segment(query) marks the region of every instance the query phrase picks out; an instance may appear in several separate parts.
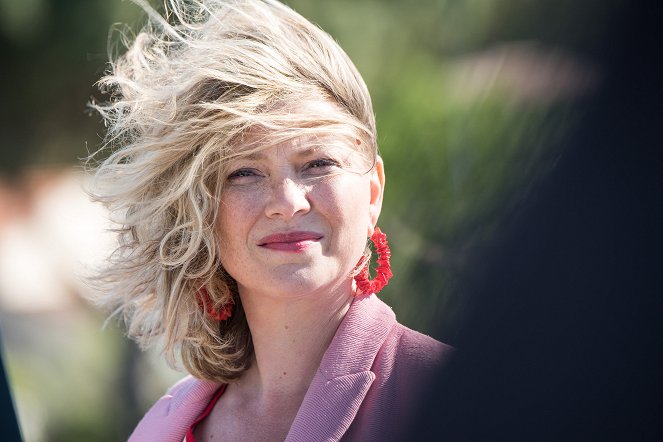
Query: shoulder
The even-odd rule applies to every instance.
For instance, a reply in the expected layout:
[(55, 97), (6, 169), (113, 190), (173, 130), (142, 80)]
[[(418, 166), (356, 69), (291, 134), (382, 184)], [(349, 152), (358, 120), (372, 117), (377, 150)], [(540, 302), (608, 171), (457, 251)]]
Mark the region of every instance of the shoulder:
[(188, 396), (198, 389), (205, 382), (190, 376), (192, 375), (187, 375), (168, 388), (166, 392), (163, 397), (176, 398), (182, 398)]
[(389, 322), (388, 331), (374, 356), (370, 370), (374, 376), (374, 380), (348, 433), (348, 440), (407, 440), (402, 433), (414, 416), (427, 387), (441, 373), (452, 352), (452, 347), (442, 343), (429, 336), (413, 330), (397, 322), (395, 318)]
[(215, 391), (219, 388), (218, 384), (197, 379), (191, 376), (187, 376), (171, 387), (150, 409), (142, 419), (130, 437), (128, 442), (136, 442), (156, 440), (181, 442), (184, 437), (186, 431), (199, 415), (208, 403)]
[(444, 362), (452, 352), (453, 348), (429, 336), (409, 328), (399, 323), (392, 309), (375, 295), (354, 303), (352, 308), (359, 312), (354, 314), (357, 323), (362, 324), (358, 326), (366, 329), (371, 337), (378, 340), (377, 345), (377, 353), (372, 353), (376, 360), (383, 359), (393, 359), (405, 364), (423, 368), (436, 366)]
[(347, 358), (356, 362), (358, 358), (369, 365), (360, 367), (367, 370), (371, 365), (375, 368), (380, 365), (392, 365), (396, 362), (399, 366), (406, 367), (410, 366), (417, 369), (433, 368), (443, 363), (451, 353), (451, 347), (438, 341), (431, 337), (411, 329), (399, 323), (392, 309), (375, 295), (355, 300), (338, 331), (334, 341), (330, 347), (334, 356), (334, 360), (338, 360), (339, 354), (348, 353)]
[(395, 323), (376, 356), (372, 369), (378, 377), (389, 377), (392, 381), (419, 382), (434, 376), (437, 370), (442, 367), (451, 355), (453, 348), (431, 337), (411, 329), (399, 323)]
[(385, 343), (386, 346), (392, 346), (399, 358), (409, 361), (418, 365), (428, 367), (434, 367), (443, 363), (451, 354), (453, 350), (452, 347), (429, 336), (409, 328), (397, 322), (393, 327), (392, 332)]

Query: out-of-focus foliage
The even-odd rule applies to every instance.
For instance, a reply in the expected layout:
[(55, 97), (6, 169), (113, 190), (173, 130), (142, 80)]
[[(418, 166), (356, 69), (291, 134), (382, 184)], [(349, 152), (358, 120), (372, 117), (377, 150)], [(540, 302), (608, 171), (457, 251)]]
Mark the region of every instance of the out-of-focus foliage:
[[(600, 79), (600, 72), (583, 55), (584, 48), (592, 46), (606, 26), (617, 2), (528, 1), (430, 0), (407, 2), (400, 0), (293, 0), (288, 4), (332, 34), (354, 60), (372, 92), (378, 124), (380, 149), (386, 165), (387, 185), (380, 225), (389, 236), (395, 277), (382, 294), (405, 324), (452, 342), (464, 306), (456, 277), (472, 273), (463, 267), (466, 250), (483, 242), (546, 170), (553, 166), (564, 137), (582, 114), (573, 104)], [(0, 0), (0, 51), (2, 62), (2, 104), (0, 108), (0, 180), (19, 180), (25, 166), (79, 165), (79, 158), (98, 147), (103, 131), (98, 116), (86, 113), (86, 104), (92, 96), (103, 99), (93, 85), (105, 70), (108, 45), (117, 46), (118, 35), (108, 38), (113, 23), (122, 22), (136, 28), (145, 16), (134, 4), (117, 0)], [(88, 314), (80, 325), (98, 342), (65, 342), (50, 356), (37, 346), (33, 353), (8, 354), (22, 421), (41, 420), (47, 435), (34, 433), (34, 440), (119, 440), (125, 436), (146, 404), (135, 402), (155, 400), (153, 390), (131, 394), (132, 388), (141, 388), (151, 374), (130, 373), (142, 364), (116, 333), (100, 334), (98, 320)], [(30, 416), (30, 402), (41, 401), (48, 417)], [(60, 368), (47, 362), (59, 355), (64, 363)], [(131, 416), (111, 411), (129, 409)], [(86, 374), (77, 383), (77, 370)]]
[[(380, 146), (387, 172), (385, 203), (380, 221), (392, 244), (395, 277), (382, 295), (395, 309), (402, 322), (447, 340), (453, 339), (463, 299), (455, 288), (456, 276), (463, 265), (464, 251), (486, 239), (499, 221), (553, 163), (563, 136), (579, 114), (569, 105), (596, 81), (590, 63), (571, 51), (590, 43), (604, 22), (599, 19), (592, 28), (583, 28), (589, 10), (577, 11), (571, 2), (489, 2), (477, 1), (425, 1), (415, 4), (401, 1), (379, 1), (291, 2), (296, 8), (335, 36), (357, 64), (371, 90), (377, 116)], [(604, 15), (610, 4), (599, 9)]]

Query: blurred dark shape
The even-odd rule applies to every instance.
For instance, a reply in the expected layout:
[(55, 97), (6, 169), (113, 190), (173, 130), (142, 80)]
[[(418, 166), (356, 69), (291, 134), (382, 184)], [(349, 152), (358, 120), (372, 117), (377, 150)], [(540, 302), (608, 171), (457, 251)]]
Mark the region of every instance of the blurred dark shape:
[(12, 398), (11, 392), (9, 388), (8, 382), (4, 365), (2, 348), (0, 348), (0, 433), (4, 442), (21, 442), (22, 439)]
[(662, 204), (663, 156), (659, 119), (662, 113), (660, 48), (663, 41), (660, 24), (661, 8), (656, 2), (621, 2), (593, 55), (605, 72), (597, 95), (588, 102), (587, 119), (571, 139), (554, 170), (503, 227), (501, 236), (488, 248), (477, 252), (463, 273), (471, 308), (456, 342), (456, 357), (440, 376), (412, 432), (413, 440), (475, 441), (616, 440), (663, 440), (663, 333)]

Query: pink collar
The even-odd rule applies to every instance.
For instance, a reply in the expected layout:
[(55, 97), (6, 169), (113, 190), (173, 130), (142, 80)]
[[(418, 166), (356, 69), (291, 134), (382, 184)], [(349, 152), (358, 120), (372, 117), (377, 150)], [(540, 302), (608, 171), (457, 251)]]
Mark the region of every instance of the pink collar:
[(320, 367), (310, 386), (288, 434), (286, 442), (318, 440), (339, 440), (351, 425), (363, 400), (375, 378), (375, 374), (370, 370), (377, 354), (396, 321), (393, 311), (374, 295), (359, 299), (355, 299), (323, 357)]
[[(375, 377), (370, 369), (379, 350), (396, 322), (395, 316), (391, 309), (374, 295), (354, 300), (323, 357), (321, 364), (307, 392), (286, 439), (287, 442), (318, 440), (339, 440), (350, 426)], [(189, 377), (185, 378), (172, 388), (167, 395), (160, 399), (145, 416), (129, 439), (130, 442), (139, 442), (157, 440), (167, 442), (181, 442), (190, 426), (203, 411), (218, 388), (218, 384)]]

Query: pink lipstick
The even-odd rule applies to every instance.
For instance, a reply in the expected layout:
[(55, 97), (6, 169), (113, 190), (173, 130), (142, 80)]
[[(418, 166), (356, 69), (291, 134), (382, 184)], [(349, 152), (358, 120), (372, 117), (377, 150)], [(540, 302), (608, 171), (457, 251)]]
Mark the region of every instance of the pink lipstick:
[(295, 252), (301, 251), (320, 240), (324, 236), (318, 232), (306, 231), (294, 231), (292, 232), (277, 233), (261, 238), (258, 242), (258, 246), (273, 250)]

